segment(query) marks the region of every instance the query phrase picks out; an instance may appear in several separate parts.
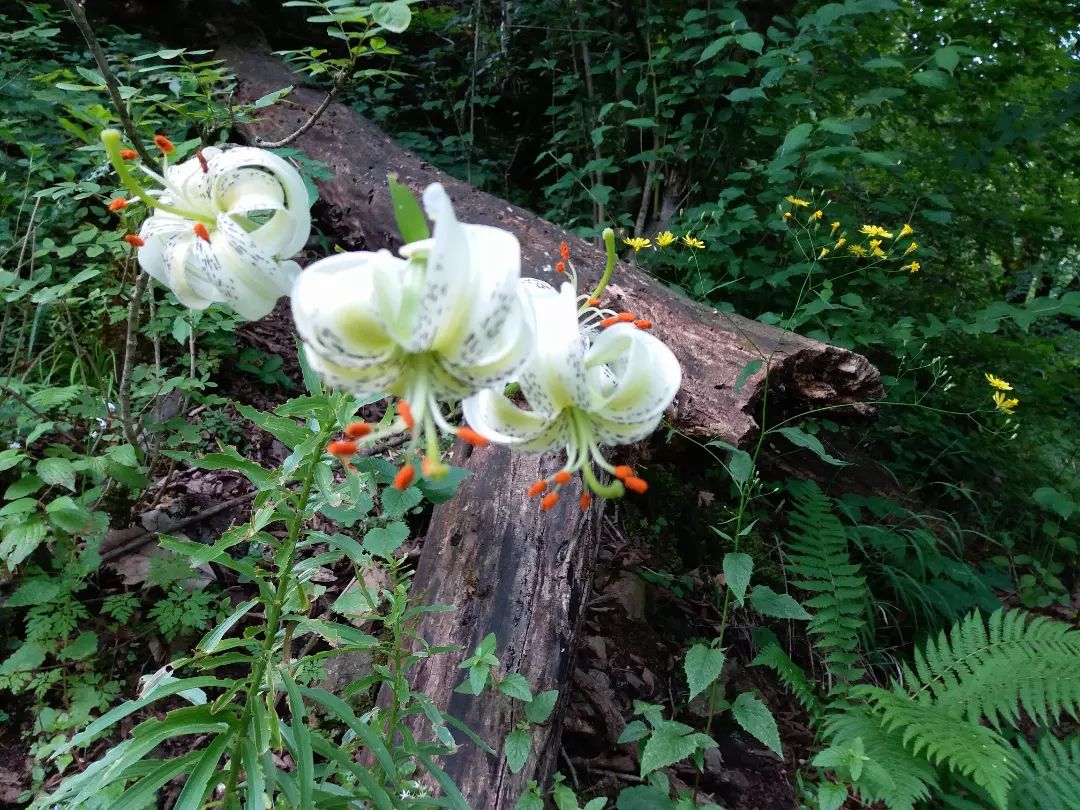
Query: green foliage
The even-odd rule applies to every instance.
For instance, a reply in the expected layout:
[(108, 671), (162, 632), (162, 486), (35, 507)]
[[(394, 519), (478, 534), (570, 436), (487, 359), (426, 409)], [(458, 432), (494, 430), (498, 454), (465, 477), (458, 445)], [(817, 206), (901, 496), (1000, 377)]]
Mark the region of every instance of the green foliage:
[(1018, 741), (1019, 756), (1015, 758), (1019, 773), (1011, 786), (1010, 808), (1035, 808), (1039, 810), (1063, 810), (1080, 804), (1080, 736), (1074, 736), (1061, 742), (1050, 734), (1044, 734), (1039, 739), (1037, 746), (1032, 746), (1022, 739)]

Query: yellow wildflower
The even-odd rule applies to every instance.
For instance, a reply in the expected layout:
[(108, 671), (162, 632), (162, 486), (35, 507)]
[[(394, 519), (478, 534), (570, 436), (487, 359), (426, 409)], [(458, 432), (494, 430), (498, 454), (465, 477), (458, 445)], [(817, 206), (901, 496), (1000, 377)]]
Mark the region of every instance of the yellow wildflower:
[(786, 223), (787, 222), (791, 220), (793, 216), (791, 212), (785, 212), (783, 216), (783, 217)]
[(830, 238), (841, 225), (840, 221), (835, 221), (831, 223)]
[(869, 241), (870, 251), (873, 256), (877, 258), (885, 258), (886, 254), (880, 247), (882, 239), (873, 239)]
[(912, 273), (918, 272), (921, 268), (921, 264), (914, 261), (910, 263), (901, 267), (900, 270), (908, 270)]
[(984, 376), (989, 384), (994, 388), (1003, 391), (1012, 391), (1013, 389), (1010, 383), (988, 372), (984, 372)]
[(1013, 415), (1013, 410), (1019, 403), (1018, 398), (1009, 398), (1006, 394), (1001, 391), (995, 391), (993, 395), (993, 400), (997, 409), (1004, 414)]
[(863, 224), (861, 227), (859, 232), (862, 234), (873, 237), (892, 238), (892, 234), (880, 226)]
[(848, 249), (850, 254), (861, 258), (866, 257), (868, 252), (866, 248), (860, 245), (851, 245)]
[(902, 238), (911, 234), (915, 231), (909, 224), (904, 224), (899, 233), (897, 238)]
[(788, 195), (785, 199), (790, 203), (798, 207), (809, 207), (810, 203), (806, 201), (796, 197), (792, 195)]
[(834, 247), (836, 249), (841, 248), (847, 242), (846, 238), (842, 236), (837, 241)]
[(820, 260), (829, 254), (830, 252), (829, 248), (825, 247), (822, 247), (819, 254), (817, 258)]
[(648, 238), (640, 237), (634, 237), (630, 238), (624, 238), (624, 243), (633, 249), (635, 253), (645, 248), (650, 247), (652, 243)]
[(916, 241), (912, 241), (905, 251), (904, 256), (908, 255), (918, 249), (918, 245)]
[(659, 248), (665, 248), (675, 242), (676, 238), (672, 232), (668, 231), (660, 232), (656, 237), (656, 243)]
[(688, 247), (696, 249), (701, 249), (705, 248), (705, 243), (701, 240), (694, 237), (689, 233), (688, 233), (681, 238), (682, 243)]
[(814, 211), (810, 218), (813, 221), (817, 220), (821, 220), (823, 216), (823, 211), (819, 209)]

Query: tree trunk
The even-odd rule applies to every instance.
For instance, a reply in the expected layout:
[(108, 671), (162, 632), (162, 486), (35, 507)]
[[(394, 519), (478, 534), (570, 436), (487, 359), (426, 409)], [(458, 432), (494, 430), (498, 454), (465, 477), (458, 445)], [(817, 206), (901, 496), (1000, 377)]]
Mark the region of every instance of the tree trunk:
[[(571, 681), (578, 629), (589, 590), (598, 539), (598, 505), (583, 516), (575, 498), (564, 498), (554, 510), (543, 514), (524, 494), (526, 486), (556, 470), (555, 459), (514, 456), (499, 448), (457, 448), (455, 462), (473, 472), (455, 499), (435, 509), (414, 584), (414, 592), (429, 602), (458, 605), (457, 612), (427, 614), (420, 632), (434, 644), (462, 645), (464, 653), (433, 657), (418, 667), (414, 687), (430, 696), (436, 705), (468, 723), (496, 748), (520, 714), (520, 706), (502, 698), (472, 698), (452, 692), (465, 673), (455, 667), (491, 631), (498, 635), (497, 653), (508, 671), (526, 675), (534, 691), (566, 690)], [(655, 334), (670, 346), (683, 366), (683, 386), (668, 416), (673, 427), (692, 438), (746, 445), (758, 435), (757, 412), (767, 384), (771, 410), (846, 405), (860, 413), (882, 392), (877, 370), (862, 356), (693, 302), (642, 272), (621, 262), (604, 296), (605, 305), (653, 321)], [(294, 146), (326, 165), (334, 178), (320, 182), (319, 213), (325, 226), (352, 249), (396, 248), (399, 244), (386, 177), (393, 171), (416, 192), (431, 182), (443, 182), (462, 221), (496, 225), (514, 232), (521, 242), (524, 273), (539, 277), (558, 255), (559, 242), (567, 242), (584, 291), (598, 280), (604, 262), (603, 251), (522, 209), (455, 180), (395, 144), (392, 139), (344, 105), (337, 103)], [(467, 742), (444, 766), (474, 808), (510, 808), (529, 779), (546, 780), (555, 768), (561, 712), (558, 708), (551, 721), (535, 732), (533, 753), (521, 774), (511, 775), (503, 762)], [(218, 52), (237, 76), (239, 98), (249, 101), (301, 80), (263, 50), (228, 46)], [(239, 128), (247, 138), (279, 139), (297, 129), (325, 97), (322, 91), (298, 87), (282, 102), (260, 112), (260, 122)], [(739, 382), (751, 362), (762, 363)]]

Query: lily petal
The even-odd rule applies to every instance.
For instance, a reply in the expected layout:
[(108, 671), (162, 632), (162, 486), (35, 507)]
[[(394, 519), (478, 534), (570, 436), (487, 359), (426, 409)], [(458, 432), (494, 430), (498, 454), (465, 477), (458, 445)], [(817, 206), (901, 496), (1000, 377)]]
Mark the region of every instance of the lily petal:
[[(487, 389), (465, 399), (462, 405), (464, 418), (471, 427), (490, 441), (518, 445), (525, 442), (531, 442), (545, 435), (552, 422), (543, 415), (536, 412), (523, 410), (499, 392)], [(562, 447), (563, 443), (552, 443), (551, 449)]]
[(597, 396), (589, 409), (592, 413), (599, 413), (612, 422), (629, 425), (659, 418), (677, 393), (681, 384), (681, 367), (671, 350), (659, 339), (628, 324), (618, 324), (603, 331), (594, 342), (586, 357), (586, 365), (608, 364), (618, 381), (605, 396)]

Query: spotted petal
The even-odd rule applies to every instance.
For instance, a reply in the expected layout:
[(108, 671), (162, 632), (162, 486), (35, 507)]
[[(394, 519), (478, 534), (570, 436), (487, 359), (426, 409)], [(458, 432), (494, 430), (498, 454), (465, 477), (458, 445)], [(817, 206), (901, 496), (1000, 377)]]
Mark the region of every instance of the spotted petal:
[(534, 411), (523, 410), (499, 392), (487, 389), (465, 399), (462, 405), (464, 418), (472, 428), (490, 441), (518, 446), (541, 439), (546, 441), (552, 450), (562, 447), (566, 442), (556, 442), (556, 436), (549, 430), (558, 419), (554, 420)]
[(589, 412), (602, 414), (609, 421), (627, 425), (658, 420), (675, 396), (681, 384), (681, 369), (677, 360), (669, 348), (659, 339), (628, 324), (618, 324), (603, 331), (595, 340), (586, 357), (586, 365), (592, 367), (606, 363), (617, 381), (613, 387), (602, 393), (594, 390)]

